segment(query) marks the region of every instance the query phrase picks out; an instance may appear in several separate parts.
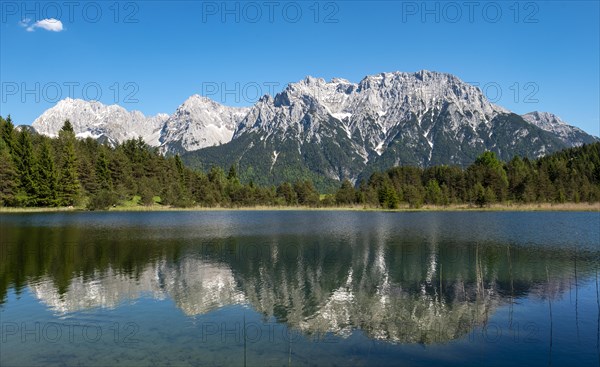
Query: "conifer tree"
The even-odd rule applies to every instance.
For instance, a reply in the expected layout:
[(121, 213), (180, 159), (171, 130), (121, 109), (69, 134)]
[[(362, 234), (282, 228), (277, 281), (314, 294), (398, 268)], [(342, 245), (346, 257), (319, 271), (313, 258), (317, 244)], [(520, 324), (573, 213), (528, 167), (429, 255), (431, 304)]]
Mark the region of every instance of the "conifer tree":
[(37, 195), (38, 191), (36, 175), (36, 167), (37, 163), (34, 154), (30, 134), (28, 131), (23, 131), (19, 133), (17, 143), (15, 147), (17, 172), (18, 172), (20, 179), (20, 191), (21, 191), (19, 199), (21, 205), (30, 206), (35, 206), (37, 203)]
[(14, 149), (15, 145), (15, 132), (13, 123), (10, 114), (5, 121), (0, 115), (0, 136), (4, 141), (7, 147), (10, 154), (13, 154)]
[(75, 135), (71, 123), (67, 120), (59, 133), (59, 139), (62, 144), (62, 167), (60, 167), (59, 182), (59, 204), (65, 206), (71, 206), (75, 204), (79, 196), (81, 187), (78, 177), (77, 168), (77, 160), (75, 150)]
[(111, 174), (109, 167), (109, 162), (106, 155), (105, 148), (101, 147), (96, 163), (95, 172), (96, 170), (96, 177), (98, 185), (101, 190), (105, 190), (112, 191), (113, 189)]
[(0, 206), (13, 206), (17, 204), (16, 201), (17, 192), (19, 185), (19, 177), (13, 160), (8, 147), (2, 138), (0, 138)]
[(349, 180), (345, 179), (342, 183), (340, 189), (336, 193), (335, 198), (336, 204), (346, 205), (354, 203), (356, 200), (356, 194), (355, 190), (353, 186)]
[(77, 161), (77, 165), (78, 179), (82, 190), (90, 194), (95, 194), (99, 191), (100, 187), (99, 183), (97, 178), (95, 165), (92, 161), (92, 157), (80, 156)]
[(49, 141), (45, 137), (42, 141), (38, 159), (36, 179), (37, 179), (38, 201), (38, 205), (45, 206), (53, 206), (57, 204), (57, 172), (55, 168), (53, 156)]
[(287, 182), (285, 182), (278, 186), (278, 187), (276, 191), (276, 195), (279, 197), (283, 199), (286, 205), (296, 205), (297, 203), (297, 196), (291, 184)]
[(432, 178), (427, 184), (426, 188), (425, 199), (428, 204), (441, 205), (442, 203), (442, 190), (437, 180)]
[(231, 181), (232, 180), (237, 179), (237, 170), (234, 164), (233, 163), (230, 167), (228, 174), (227, 179)]
[(72, 123), (67, 118), (64, 123), (61, 129), (62, 132), (71, 133), (72, 133), (74, 137), (74, 129)]

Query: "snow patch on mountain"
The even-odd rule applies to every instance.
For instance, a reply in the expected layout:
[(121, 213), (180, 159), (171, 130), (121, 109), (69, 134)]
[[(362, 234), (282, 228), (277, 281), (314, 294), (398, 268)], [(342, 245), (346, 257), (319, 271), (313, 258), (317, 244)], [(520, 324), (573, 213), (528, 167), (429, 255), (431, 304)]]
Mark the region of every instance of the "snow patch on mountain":
[(47, 110), (31, 124), (38, 133), (50, 136), (57, 136), (65, 121), (69, 120), (73, 126), (74, 131), (77, 136), (83, 138), (89, 137), (96, 138), (103, 136), (114, 142), (119, 143), (126, 140), (140, 137), (151, 146), (157, 146), (161, 130), (164, 123), (169, 117), (165, 114), (159, 114), (155, 116), (146, 117), (139, 111), (128, 111), (119, 105), (105, 105), (96, 101), (86, 101), (78, 99), (67, 98), (60, 101), (53, 107)]
[[(302, 155), (304, 144), (327, 144), (339, 153), (340, 148), (347, 152), (349, 161), (362, 161), (366, 164), (383, 155), (392, 147), (398, 150), (398, 141), (405, 149), (417, 149), (424, 160), (416, 164), (439, 163), (441, 154), (452, 164), (462, 164), (462, 160), (446, 155), (447, 144), (475, 148), (490, 144), (494, 146), (499, 131), (494, 122), (501, 115), (510, 115), (509, 111), (490, 102), (479, 88), (464, 82), (450, 74), (423, 70), (415, 73), (393, 72), (367, 76), (357, 83), (338, 78), (327, 80), (309, 76), (296, 83), (291, 83), (281, 92), (274, 96), (264, 95), (253, 107), (228, 107), (200, 95), (192, 95), (171, 115), (144, 116), (140, 111), (129, 111), (119, 106), (67, 98), (46, 111), (33, 122), (32, 127), (39, 133), (55, 137), (66, 119), (70, 120), (78, 137), (96, 139), (114, 144), (140, 137), (148, 144), (170, 154), (189, 152), (227, 143), (251, 132), (257, 133), (260, 141), (281, 142), (291, 139), (297, 141), (298, 151)], [(569, 125), (553, 114), (542, 112), (532, 112), (521, 116), (525, 121), (555, 135), (568, 146), (575, 146), (599, 140), (578, 128)], [(512, 142), (502, 142), (509, 145), (523, 139), (530, 133), (529, 128), (513, 131)]]
[(31, 124), (36, 132), (53, 137), (57, 136), (65, 121), (69, 120), (72, 124), (77, 138), (83, 138), (104, 139), (113, 144), (121, 143), (129, 139), (141, 137), (149, 146), (160, 147), (162, 152), (179, 153), (200, 149), (205, 147), (223, 144), (229, 142), (238, 123), (247, 113), (250, 108), (227, 107), (200, 95), (193, 95), (184, 102), (171, 116), (164, 114), (147, 117), (138, 111), (128, 111), (119, 105), (105, 105), (96, 101), (88, 101), (67, 98), (59, 102), (53, 107), (47, 110)]
[[(496, 115), (510, 112), (503, 108), (489, 102), (480, 89), (464, 82), (452, 75), (424, 70), (416, 73), (405, 73), (401, 72), (383, 73), (366, 77), (358, 83), (352, 83), (343, 79), (333, 79), (328, 82), (320, 78), (308, 77), (299, 82), (290, 84), (274, 98), (267, 96), (258, 101), (239, 125), (232, 139), (252, 131), (263, 134), (283, 136), (286, 131), (293, 130), (300, 142), (310, 141), (314, 138), (320, 141), (320, 137), (316, 135), (324, 121), (334, 119), (345, 132), (348, 140), (363, 142), (357, 149), (382, 155), (385, 149), (385, 142), (393, 138), (407, 121), (416, 120), (421, 128), (420, 136), (424, 136), (432, 149), (434, 149), (434, 140), (430, 139), (429, 134), (438, 115), (445, 110), (451, 117), (449, 128), (457, 133), (462, 128), (467, 125), (473, 130), (477, 129), (483, 120), (488, 124)], [(429, 126), (422, 127), (426, 115)]]
[(248, 113), (249, 108), (224, 106), (206, 97), (194, 95), (185, 101), (165, 123), (161, 133), (160, 141), (161, 151), (174, 153), (197, 150), (206, 147), (224, 144), (231, 140), (235, 129), (240, 120)]
[(568, 124), (553, 113), (535, 111), (522, 115), (523, 119), (546, 131), (550, 132), (556, 135), (564, 142), (571, 146), (579, 146), (585, 143), (590, 143), (589, 135), (582, 130), (574, 126)]

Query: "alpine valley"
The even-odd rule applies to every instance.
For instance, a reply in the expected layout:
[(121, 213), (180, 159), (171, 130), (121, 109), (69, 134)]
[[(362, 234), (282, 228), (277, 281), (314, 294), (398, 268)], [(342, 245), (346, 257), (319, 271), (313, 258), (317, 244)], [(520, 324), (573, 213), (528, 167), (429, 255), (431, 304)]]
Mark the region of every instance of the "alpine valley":
[(120, 106), (70, 99), (62, 100), (35, 120), (31, 126), (39, 133), (55, 137), (66, 119), (70, 120), (78, 137), (99, 139), (113, 145), (132, 138), (141, 138), (149, 145), (166, 154), (180, 154), (187, 165), (205, 170), (214, 165), (225, 167), (236, 165), (241, 179), (262, 184), (275, 184), (309, 177), (320, 187), (331, 186), (346, 178), (355, 183), (372, 172), (400, 165), (414, 165), (424, 167), (439, 165), (468, 166), (485, 150), (492, 151), (505, 161), (516, 155), (534, 158), (566, 148), (595, 142), (600, 140), (546, 112), (534, 112), (518, 115), (490, 102), (479, 89), (450, 74), (427, 71), (414, 73), (396, 72), (367, 76), (357, 84), (343, 79), (324, 80), (310, 77), (290, 85), (273, 97), (266, 94), (251, 107), (228, 107), (202, 96), (195, 95), (186, 100), (171, 116), (164, 114), (148, 117), (137, 111), (128, 111)]

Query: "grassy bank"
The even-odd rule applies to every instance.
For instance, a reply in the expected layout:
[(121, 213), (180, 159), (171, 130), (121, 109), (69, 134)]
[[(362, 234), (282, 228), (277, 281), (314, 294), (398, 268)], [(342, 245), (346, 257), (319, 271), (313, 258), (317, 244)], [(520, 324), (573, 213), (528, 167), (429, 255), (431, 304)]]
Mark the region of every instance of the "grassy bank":
[[(237, 211), (241, 210), (252, 211), (293, 211), (297, 210), (314, 211), (370, 211), (401, 212), (456, 211), (600, 211), (600, 203), (564, 203), (560, 204), (550, 203), (506, 204), (496, 204), (484, 207), (473, 206), (466, 204), (442, 206), (425, 205), (419, 208), (412, 208), (405, 206), (393, 210), (360, 206), (332, 207), (322, 207), (316, 208), (300, 206), (263, 206), (241, 207), (214, 207), (210, 208), (204, 207), (177, 208), (155, 204), (150, 206), (134, 205), (128, 203), (108, 209), (111, 212), (141, 212), (164, 211)], [(0, 213), (33, 213), (56, 212), (69, 212), (88, 211), (83, 207), (51, 207), (29, 208), (0, 207)]]

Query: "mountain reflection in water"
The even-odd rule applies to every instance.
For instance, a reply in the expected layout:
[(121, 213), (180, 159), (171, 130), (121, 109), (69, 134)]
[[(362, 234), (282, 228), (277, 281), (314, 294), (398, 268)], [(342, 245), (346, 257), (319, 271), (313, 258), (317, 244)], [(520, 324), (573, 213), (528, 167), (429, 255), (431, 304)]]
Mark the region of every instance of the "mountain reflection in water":
[(541, 222), (519, 226), (519, 218), (501, 217), (484, 228), (475, 215), (469, 218), (469, 227), (456, 228), (454, 221), (408, 214), (364, 213), (307, 213), (317, 219), (308, 223), (304, 213), (279, 213), (225, 213), (179, 214), (179, 221), (157, 217), (174, 215), (152, 213), (128, 214), (134, 218), (124, 222), (103, 214), (61, 218), (62, 225), (43, 215), (3, 218), (0, 299), (5, 303), (8, 290), (13, 287), (17, 293), (28, 287), (34, 295), (58, 316), (93, 308), (116, 308), (144, 297), (171, 299), (184, 314), (195, 318), (228, 305), (243, 305), (307, 335), (326, 333), (347, 337), (360, 328), (369, 338), (397, 343), (440, 343), (460, 338), (488, 320), (500, 306), (511, 306), (520, 298), (556, 299), (572, 286), (574, 275), (580, 283), (596, 276), (598, 262), (597, 233), (576, 232), (575, 244), (545, 232), (550, 244), (530, 241), (530, 231), (539, 226), (547, 232), (570, 230), (566, 228), (545, 228)]

